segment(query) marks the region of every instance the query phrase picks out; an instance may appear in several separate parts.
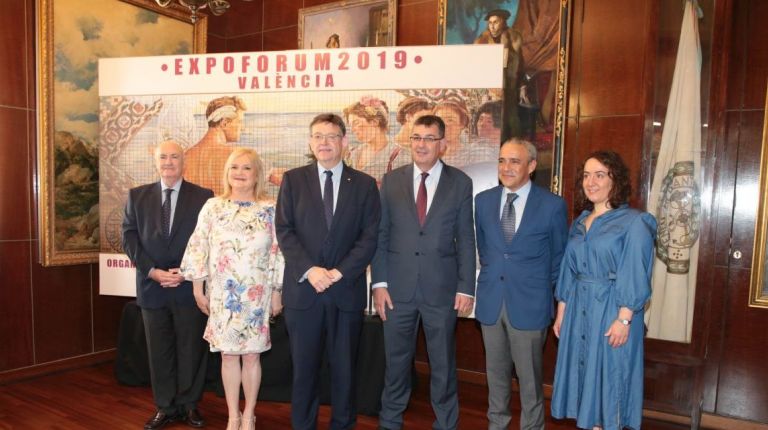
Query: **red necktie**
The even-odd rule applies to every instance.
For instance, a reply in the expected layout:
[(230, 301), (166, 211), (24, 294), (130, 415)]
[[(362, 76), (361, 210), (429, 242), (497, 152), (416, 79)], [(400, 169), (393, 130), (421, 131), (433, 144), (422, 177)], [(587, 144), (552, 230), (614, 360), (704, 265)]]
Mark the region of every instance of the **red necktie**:
[(417, 212), (420, 225), (423, 226), (426, 218), (427, 206), (427, 192), (425, 183), (427, 176), (430, 174), (424, 172), (420, 174), (422, 176), (417, 195), (416, 202)]

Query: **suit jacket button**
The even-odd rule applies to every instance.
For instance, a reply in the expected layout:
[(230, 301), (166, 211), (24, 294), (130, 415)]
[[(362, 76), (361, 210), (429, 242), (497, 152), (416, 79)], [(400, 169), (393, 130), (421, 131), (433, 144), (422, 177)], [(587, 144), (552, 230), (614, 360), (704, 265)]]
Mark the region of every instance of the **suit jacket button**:
[(415, 256), (419, 256), (419, 252), (415, 252)]
[(504, 276), (500, 276), (500, 280), (503, 281), (504, 281)]
[(419, 232), (420, 237), (421, 236), (424, 236), (426, 234), (423, 232)]

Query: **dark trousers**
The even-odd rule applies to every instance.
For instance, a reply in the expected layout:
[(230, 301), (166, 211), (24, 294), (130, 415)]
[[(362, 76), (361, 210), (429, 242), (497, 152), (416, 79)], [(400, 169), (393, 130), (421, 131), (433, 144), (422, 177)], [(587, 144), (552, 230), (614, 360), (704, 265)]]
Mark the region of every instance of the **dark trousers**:
[(403, 425), (403, 413), (408, 405), (412, 388), (411, 376), (419, 323), (423, 325), (430, 367), (430, 388), (431, 404), (436, 417), (432, 429), (455, 430), (458, 422), (458, 405), (455, 352), (455, 331), (457, 312), (450, 306), (428, 304), (422, 295), (421, 290), (417, 289), (416, 296), (411, 302), (393, 302), (393, 309), (386, 309), (387, 320), (383, 322), (386, 360), (385, 385), (383, 390), (379, 420), (380, 425), (387, 428), (400, 429)]
[(284, 315), (288, 331), (293, 368), (293, 376), (291, 406), (291, 416), (292, 428), (298, 430), (316, 429), (319, 403), (319, 377), (323, 354), (327, 354), (331, 372), (331, 399), (332, 411), (330, 429), (353, 429), (357, 421), (354, 397), (356, 358), (363, 317), (363, 310), (350, 312), (340, 310), (327, 294), (319, 294), (316, 303), (307, 309), (284, 309)]
[(208, 355), (207, 350), (209, 344), (202, 338), (208, 318), (195, 306), (182, 306), (175, 304), (169, 304), (164, 307), (155, 309), (142, 309), (142, 314), (148, 351), (151, 383), (156, 407), (169, 414), (183, 413), (187, 410), (194, 409), (201, 398), (205, 382)]

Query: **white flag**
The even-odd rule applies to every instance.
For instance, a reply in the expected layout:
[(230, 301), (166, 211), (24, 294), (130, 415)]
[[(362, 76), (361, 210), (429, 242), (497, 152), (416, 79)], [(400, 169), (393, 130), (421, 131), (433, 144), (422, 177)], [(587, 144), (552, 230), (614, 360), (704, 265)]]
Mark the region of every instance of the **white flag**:
[(700, 224), (701, 142), (700, 88), (701, 52), (698, 30), (697, 11), (692, 0), (685, 2), (685, 9), (673, 78), (662, 135), (661, 144), (650, 196), (648, 209), (657, 219), (658, 225), (656, 258), (653, 271), (652, 296), (646, 316), (649, 337), (680, 342), (690, 342), (697, 271)]

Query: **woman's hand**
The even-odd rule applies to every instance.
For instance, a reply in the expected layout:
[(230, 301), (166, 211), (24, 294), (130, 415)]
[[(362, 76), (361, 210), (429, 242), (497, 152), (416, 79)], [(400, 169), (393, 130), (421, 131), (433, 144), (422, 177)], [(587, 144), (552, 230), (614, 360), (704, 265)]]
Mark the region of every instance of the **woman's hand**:
[(274, 317), (278, 315), (282, 312), (283, 307), (282, 302), (282, 295), (280, 292), (272, 291), (271, 296), (271, 300), (270, 317)]
[(210, 311), (209, 306), (209, 300), (208, 298), (205, 294), (201, 293), (195, 293), (194, 296), (196, 303), (198, 307), (205, 315), (209, 315)]
[(560, 331), (562, 323), (564, 316), (566, 306), (565, 302), (558, 302), (557, 314), (553, 326), (553, 332), (558, 339), (560, 336)]
[(209, 315), (210, 310), (209, 307), (209, 298), (205, 294), (204, 289), (203, 280), (192, 280), (193, 288), (193, 295), (195, 299), (196, 303), (198, 307), (205, 315)]
[(618, 320), (614, 320), (608, 330), (603, 336), (608, 337), (608, 341), (609, 345), (615, 348), (622, 346), (627, 342), (629, 336), (629, 332), (630, 328), (629, 325), (625, 325)]

